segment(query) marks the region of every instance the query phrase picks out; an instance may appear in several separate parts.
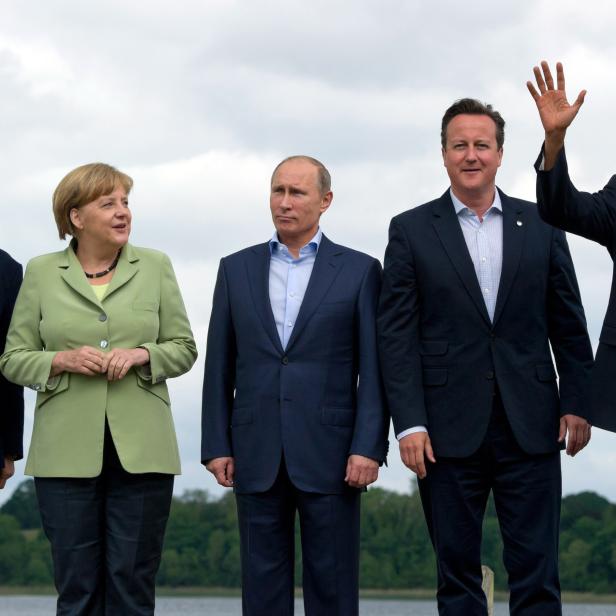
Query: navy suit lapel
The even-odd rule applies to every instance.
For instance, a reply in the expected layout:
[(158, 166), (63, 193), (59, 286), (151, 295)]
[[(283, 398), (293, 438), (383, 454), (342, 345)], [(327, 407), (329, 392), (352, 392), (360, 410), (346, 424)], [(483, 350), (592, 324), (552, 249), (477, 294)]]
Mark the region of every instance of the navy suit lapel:
[(269, 243), (265, 243), (253, 247), (250, 254), (254, 258), (245, 260), (247, 278), (248, 279), (254, 306), (258, 314), (263, 326), (275, 347), (282, 354), (284, 351), (278, 333), (271, 306), (269, 294), (269, 273), (271, 253)]
[(491, 325), (485, 302), (480, 289), (475, 269), (466, 244), (454, 206), (448, 190), (435, 204), (433, 208), (433, 226), (448, 256), (477, 309), (486, 322)]
[(514, 203), (503, 193), (499, 190), (503, 211), (503, 247), (501, 275), (493, 322), (496, 324), (502, 312), (518, 269), (526, 233), (526, 226), (522, 208)]
[(344, 250), (329, 240), (323, 234), (319, 247), (311, 275), (293, 331), (287, 345), (286, 351), (289, 351), (318, 306), (322, 303), (324, 297), (334, 281), (342, 266), (338, 257)]

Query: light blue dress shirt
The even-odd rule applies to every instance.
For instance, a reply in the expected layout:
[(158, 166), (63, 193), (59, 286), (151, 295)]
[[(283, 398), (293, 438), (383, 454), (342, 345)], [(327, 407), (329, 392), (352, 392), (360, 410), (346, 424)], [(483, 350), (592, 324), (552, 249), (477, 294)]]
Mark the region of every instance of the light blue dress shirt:
[(269, 243), (271, 256), (269, 274), (269, 294), (271, 306), (278, 333), (283, 349), (286, 347), (291, 336), (310, 278), (322, 236), (320, 228), (310, 242), (301, 248), (297, 260), (292, 256), (286, 245), (281, 243), (276, 231)]
[(496, 189), (493, 203), (485, 213), (482, 220), (456, 197), (450, 189), (450, 194), (453, 202), (469, 253), (473, 263), (481, 291), (490, 319), (493, 320), (502, 269), (503, 233), (502, 206), (499, 193)]
[[(450, 188), (450, 194), (477, 277), (490, 319), (493, 320), (502, 269), (502, 254), (503, 246), (502, 233), (503, 229), (502, 206), (499, 193), (496, 189), (493, 203), (485, 213), (482, 220), (469, 208), (460, 201)], [(427, 430), (424, 426), (414, 426), (395, 435), (398, 440), (410, 434)]]

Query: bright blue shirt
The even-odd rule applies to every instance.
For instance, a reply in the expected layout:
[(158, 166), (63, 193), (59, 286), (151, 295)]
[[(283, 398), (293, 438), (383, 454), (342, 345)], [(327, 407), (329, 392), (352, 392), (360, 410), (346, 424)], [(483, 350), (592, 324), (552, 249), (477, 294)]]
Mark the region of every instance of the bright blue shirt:
[(313, 238), (299, 250), (299, 258), (295, 259), (289, 251), (286, 245), (281, 243), (276, 231), (269, 243), (270, 250), (269, 289), (269, 294), (271, 306), (279, 337), (283, 348), (286, 348), (296, 322), (299, 311), (308, 285), (322, 236), (322, 232), (319, 228)]

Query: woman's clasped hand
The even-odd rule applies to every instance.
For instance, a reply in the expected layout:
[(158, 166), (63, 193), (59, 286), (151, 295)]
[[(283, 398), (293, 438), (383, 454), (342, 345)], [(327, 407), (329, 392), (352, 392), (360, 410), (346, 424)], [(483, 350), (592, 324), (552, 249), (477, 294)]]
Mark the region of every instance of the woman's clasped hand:
[(55, 376), (65, 372), (69, 372), (92, 376), (106, 374), (109, 381), (120, 380), (126, 376), (130, 368), (143, 366), (149, 363), (149, 352), (143, 348), (126, 349), (118, 348), (105, 352), (90, 346), (84, 346), (76, 349), (57, 352), (52, 361), (50, 376)]

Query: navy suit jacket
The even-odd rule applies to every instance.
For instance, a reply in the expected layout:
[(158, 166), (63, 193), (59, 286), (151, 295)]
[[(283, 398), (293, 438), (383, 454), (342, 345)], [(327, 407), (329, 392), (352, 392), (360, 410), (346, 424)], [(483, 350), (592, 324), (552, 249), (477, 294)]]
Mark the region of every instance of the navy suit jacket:
[(335, 244), (323, 236), (296, 323), (286, 349), (282, 348), (274, 320), (269, 297), (269, 273), (270, 249), (267, 243), (248, 248), (221, 260), (214, 296), (208, 337), (203, 394), (202, 425), (202, 461), (223, 456), (233, 456), (235, 463), (235, 490), (239, 493), (261, 492), (270, 488), (275, 480), (283, 454), (291, 481), (301, 490), (319, 493), (340, 493), (347, 489), (344, 479), (348, 455), (358, 454), (382, 461), (386, 455), (388, 418), (384, 406), (376, 339), (376, 309), (381, 281), (381, 267), (378, 261), (364, 254)]
[[(485, 436), (493, 405), (495, 380), (517, 442), (529, 455), (558, 451), (559, 417), (567, 412), (585, 416), (587, 388), (592, 361), (592, 353), (573, 265), (564, 234), (541, 221), (534, 204), (500, 194), (503, 208), (503, 243), (502, 270), (493, 323), (488, 316), (476, 273), (448, 190), (438, 199), (398, 215), (391, 222), (378, 319), (383, 378), (396, 433), (416, 425), (426, 425), (437, 457), (467, 457), (477, 450)], [(560, 377), (560, 398), (550, 350), (551, 343)]]
[[(0, 469), (4, 466), (5, 455), (10, 455), (16, 459), (21, 459), (23, 455), (23, 447), (22, 443), (24, 410), (23, 393), (23, 388), (8, 382), (0, 373)], [(16, 299), (22, 280), (22, 267), (5, 252), (0, 249), (0, 355), (4, 350), (6, 337)]]
[[(541, 217), (547, 222), (559, 228), (584, 237), (605, 246), (613, 262), (616, 254), (616, 174), (602, 190), (594, 194), (578, 191), (572, 183), (569, 177), (565, 151), (563, 147), (554, 166), (550, 171), (539, 171), (539, 166), (543, 158), (543, 151), (536, 162), (537, 176), (537, 203)], [(610, 298), (600, 335), (591, 384), (591, 399), (588, 415), (589, 422), (598, 427), (616, 432), (616, 275), (616, 269), (613, 269)]]

